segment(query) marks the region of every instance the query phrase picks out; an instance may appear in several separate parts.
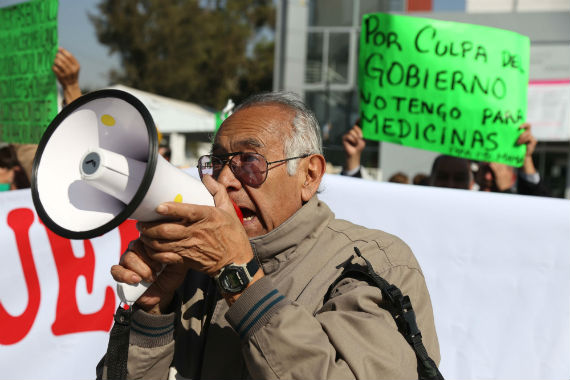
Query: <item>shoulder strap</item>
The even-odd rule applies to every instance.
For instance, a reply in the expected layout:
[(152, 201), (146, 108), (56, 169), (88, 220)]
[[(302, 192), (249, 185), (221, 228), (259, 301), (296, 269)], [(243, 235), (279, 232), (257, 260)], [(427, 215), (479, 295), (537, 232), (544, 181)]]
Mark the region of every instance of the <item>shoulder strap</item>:
[(352, 263), (353, 256), (348, 260), (342, 273), (329, 288), (324, 300), (325, 303), (330, 299), (331, 293), (338, 283), (345, 278), (353, 278), (365, 281), (381, 290), (383, 298), (387, 301), (387, 309), (392, 315), (398, 327), (399, 331), (414, 350), (418, 361), (418, 371), (420, 379), (433, 380), (444, 380), (434, 361), (430, 358), (422, 341), (422, 336), (416, 322), (415, 314), (409, 296), (404, 296), (397, 286), (390, 284), (374, 271), (369, 261), (363, 256), (358, 248), (354, 247), (355, 253), (366, 262), (366, 267)]
[(126, 379), (127, 375), (127, 365), (129, 344), (130, 328), (130, 324), (132, 313), (132, 307), (125, 309), (119, 306), (114, 317), (115, 322), (110, 333), (109, 343), (106, 354), (97, 366), (97, 379), (103, 378), (103, 367), (107, 366), (107, 379)]

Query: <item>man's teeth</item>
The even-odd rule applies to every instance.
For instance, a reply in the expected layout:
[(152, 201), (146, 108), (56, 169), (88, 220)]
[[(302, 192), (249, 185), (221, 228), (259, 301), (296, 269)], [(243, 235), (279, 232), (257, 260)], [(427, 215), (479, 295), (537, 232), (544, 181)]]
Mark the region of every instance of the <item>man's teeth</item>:
[(243, 217), (244, 222), (245, 221), (249, 221), (253, 219), (254, 217), (252, 214), (251, 216)]

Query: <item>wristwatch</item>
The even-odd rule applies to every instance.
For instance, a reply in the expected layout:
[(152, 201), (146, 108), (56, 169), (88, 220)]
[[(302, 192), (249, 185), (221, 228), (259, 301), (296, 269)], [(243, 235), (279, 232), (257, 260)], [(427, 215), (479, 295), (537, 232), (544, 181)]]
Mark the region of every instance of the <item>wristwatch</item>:
[(234, 294), (239, 293), (246, 289), (252, 278), (259, 269), (259, 265), (255, 257), (251, 261), (246, 264), (238, 264), (232, 263), (222, 268), (219, 274), (214, 277), (214, 279), (221, 292), (228, 294)]

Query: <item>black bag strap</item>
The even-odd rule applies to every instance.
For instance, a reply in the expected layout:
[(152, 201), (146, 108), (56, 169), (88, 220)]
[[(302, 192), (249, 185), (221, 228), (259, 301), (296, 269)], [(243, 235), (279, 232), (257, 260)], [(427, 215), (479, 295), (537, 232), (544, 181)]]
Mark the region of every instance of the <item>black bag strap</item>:
[(422, 341), (422, 336), (416, 322), (415, 314), (409, 296), (404, 296), (398, 287), (389, 283), (376, 273), (368, 260), (363, 256), (358, 248), (354, 247), (355, 253), (366, 262), (366, 267), (361, 265), (352, 263), (353, 256), (346, 262), (342, 274), (333, 282), (325, 296), (324, 303), (329, 300), (333, 290), (340, 281), (346, 278), (352, 278), (365, 281), (381, 290), (383, 298), (387, 301), (387, 309), (392, 315), (397, 325), (399, 331), (414, 350), (418, 361), (418, 373), (420, 379), (433, 380), (444, 380), (434, 361), (430, 358)]
[(119, 306), (114, 316), (114, 324), (111, 331), (106, 355), (101, 360), (97, 366), (97, 379), (101, 379), (103, 375), (103, 366), (107, 366), (107, 378), (121, 380), (127, 378), (127, 366), (129, 343), (130, 329), (130, 325), (132, 313), (132, 307), (125, 309), (121, 306)]

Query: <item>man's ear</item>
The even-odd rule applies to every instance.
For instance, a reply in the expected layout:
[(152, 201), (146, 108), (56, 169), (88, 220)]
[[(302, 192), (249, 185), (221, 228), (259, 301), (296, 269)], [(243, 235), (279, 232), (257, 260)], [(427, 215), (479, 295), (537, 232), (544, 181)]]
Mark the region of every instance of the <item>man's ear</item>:
[(302, 201), (306, 202), (311, 199), (318, 189), (320, 185), (321, 181), (326, 169), (326, 162), (323, 156), (319, 154), (314, 154), (309, 157), (307, 165), (304, 171), (304, 180), (301, 191)]

